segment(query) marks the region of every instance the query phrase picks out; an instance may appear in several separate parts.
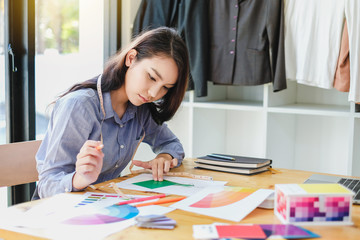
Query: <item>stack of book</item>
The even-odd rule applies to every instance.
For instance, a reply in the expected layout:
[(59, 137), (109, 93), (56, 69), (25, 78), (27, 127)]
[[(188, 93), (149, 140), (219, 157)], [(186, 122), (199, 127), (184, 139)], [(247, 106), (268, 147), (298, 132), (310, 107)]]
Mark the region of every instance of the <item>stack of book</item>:
[(271, 166), (272, 161), (271, 159), (259, 158), (240, 156), (220, 154), (209, 154), (205, 156), (199, 157), (195, 160), (195, 168), (200, 169), (205, 169), (226, 172), (242, 174), (250, 175), (266, 171), (268, 171)]

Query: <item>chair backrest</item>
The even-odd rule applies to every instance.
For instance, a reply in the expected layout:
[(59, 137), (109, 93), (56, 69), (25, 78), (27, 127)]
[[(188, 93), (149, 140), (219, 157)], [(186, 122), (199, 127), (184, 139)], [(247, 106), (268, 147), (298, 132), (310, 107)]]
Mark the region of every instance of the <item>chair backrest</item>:
[(35, 156), (41, 143), (41, 140), (37, 140), (33, 141), (30, 141), (13, 143), (0, 145), (0, 187), (5, 186), (12, 186), (27, 183), (34, 182), (38, 180), (38, 173), (36, 167), (36, 161)]

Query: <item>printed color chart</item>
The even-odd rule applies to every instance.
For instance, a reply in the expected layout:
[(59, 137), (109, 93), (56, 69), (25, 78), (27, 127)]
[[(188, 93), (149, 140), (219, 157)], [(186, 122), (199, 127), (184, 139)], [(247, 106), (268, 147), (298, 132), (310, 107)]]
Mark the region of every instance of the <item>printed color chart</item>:
[(290, 222), (323, 221), (349, 221), (350, 204), (350, 197), (326, 197), (322, 198), (318, 197), (293, 197), (290, 202)]
[(91, 193), (90, 195), (85, 198), (85, 199), (78, 203), (75, 207), (85, 206), (86, 205), (94, 203), (99, 201), (106, 200), (110, 198), (110, 199), (114, 199), (119, 198), (119, 196), (115, 194), (103, 194)]

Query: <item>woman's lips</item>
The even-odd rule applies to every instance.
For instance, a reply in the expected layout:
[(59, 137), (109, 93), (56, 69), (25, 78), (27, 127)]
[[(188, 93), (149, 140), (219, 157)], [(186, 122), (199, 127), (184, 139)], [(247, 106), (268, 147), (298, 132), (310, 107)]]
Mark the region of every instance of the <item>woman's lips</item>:
[(145, 98), (141, 95), (139, 94), (140, 99), (145, 103), (149, 102), (149, 100)]

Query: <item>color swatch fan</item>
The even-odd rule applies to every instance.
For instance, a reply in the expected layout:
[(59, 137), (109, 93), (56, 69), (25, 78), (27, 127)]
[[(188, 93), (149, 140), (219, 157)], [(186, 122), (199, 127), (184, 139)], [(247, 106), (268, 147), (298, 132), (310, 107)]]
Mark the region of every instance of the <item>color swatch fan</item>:
[(78, 225), (92, 225), (112, 223), (130, 219), (138, 215), (139, 213), (138, 209), (135, 207), (128, 205), (113, 205), (108, 207), (107, 207), (100, 210), (96, 213), (92, 214), (84, 215), (77, 216), (64, 221), (63, 223), (67, 224)]

